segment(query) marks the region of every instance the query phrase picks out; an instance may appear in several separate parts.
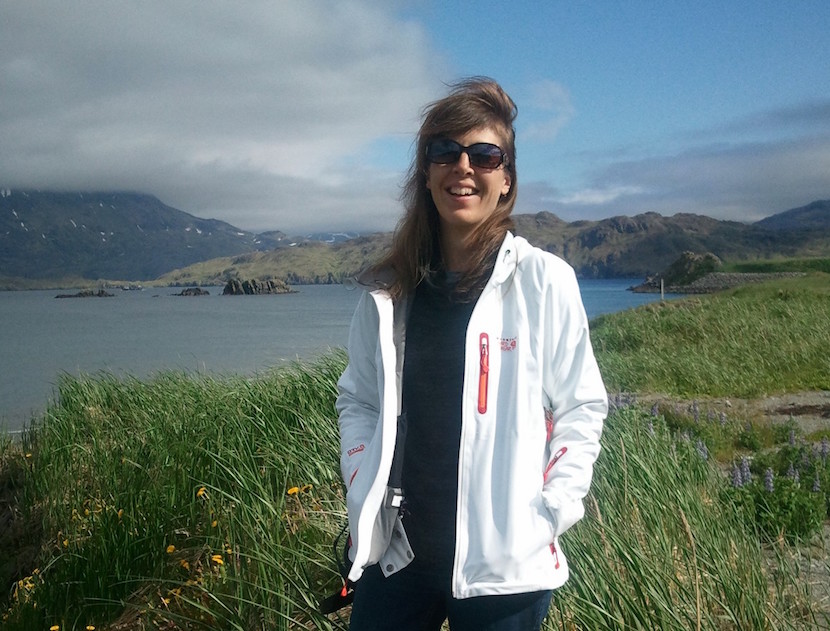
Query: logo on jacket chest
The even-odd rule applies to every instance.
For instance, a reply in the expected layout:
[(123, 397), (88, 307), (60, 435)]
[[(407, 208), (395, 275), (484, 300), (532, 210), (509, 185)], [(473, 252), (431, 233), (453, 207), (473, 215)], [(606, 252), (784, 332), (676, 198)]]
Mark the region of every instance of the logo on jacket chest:
[(516, 350), (517, 346), (517, 337), (499, 337), (500, 347), (501, 351), (508, 352)]

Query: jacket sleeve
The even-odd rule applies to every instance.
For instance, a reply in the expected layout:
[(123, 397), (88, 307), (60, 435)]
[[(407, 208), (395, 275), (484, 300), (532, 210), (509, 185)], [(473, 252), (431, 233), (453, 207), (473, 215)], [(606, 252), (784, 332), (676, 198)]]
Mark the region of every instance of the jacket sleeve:
[(543, 388), (550, 407), (546, 410), (548, 421), (549, 458), (544, 474), (543, 498), (553, 517), (554, 535), (558, 537), (584, 516), (583, 502), (591, 483), (594, 463), (600, 451), (600, 439), (603, 423), (608, 411), (607, 394), (594, 355), (590, 339), (588, 323), (573, 269), (567, 266), (558, 271), (555, 286), (550, 288), (546, 302), (548, 334)]
[(338, 383), (338, 397), (336, 401), (341, 443), (341, 473), (348, 490), (359, 468), (366, 450), (375, 432), (379, 418), (380, 397), (377, 366), (378, 358), (378, 312), (369, 293), (365, 291), (359, 301), (351, 322), (348, 346), (348, 364)]

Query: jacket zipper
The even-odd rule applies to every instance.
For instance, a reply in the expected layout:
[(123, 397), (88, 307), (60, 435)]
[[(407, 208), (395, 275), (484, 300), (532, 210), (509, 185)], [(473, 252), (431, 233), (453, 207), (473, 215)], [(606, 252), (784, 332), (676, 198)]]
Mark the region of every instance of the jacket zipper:
[(478, 390), (478, 412), (484, 414), (487, 410), (488, 382), (489, 368), (489, 338), (487, 333), (481, 333), (479, 339), (480, 361), (480, 368)]

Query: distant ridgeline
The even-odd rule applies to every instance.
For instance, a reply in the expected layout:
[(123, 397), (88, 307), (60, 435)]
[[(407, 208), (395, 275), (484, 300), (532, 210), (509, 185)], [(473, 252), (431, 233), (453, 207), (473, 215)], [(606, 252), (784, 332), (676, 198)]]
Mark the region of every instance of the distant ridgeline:
[[(151, 281), (180, 285), (224, 285), (233, 278), (285, 281), (292, 284), (341, 282), (381, 255), (390, 242), (390, 234), (290, 237), (278, 231), (253, 234), (221, 221), (202, 219), (168, 206), (151, 195), (126, 192), (75, 193), (8, 190), (0, 188), (0, 281), (10, 285), (45, 279), (76, 279), (126, 281)], [(702, 215), (678, 214), (669, 217), (654, 213), (568, 223), (547, 212), (514, 216), (516, 233), (527, 238), (530, 242), (567, 260), (580, 276), (589, 278), (620, 277), (642, 278), (663, 271), (684, 252), (712, 253), (724, 261), (830, 255), (830, 199), (774, 215), (754, 224), (716, 220)]]

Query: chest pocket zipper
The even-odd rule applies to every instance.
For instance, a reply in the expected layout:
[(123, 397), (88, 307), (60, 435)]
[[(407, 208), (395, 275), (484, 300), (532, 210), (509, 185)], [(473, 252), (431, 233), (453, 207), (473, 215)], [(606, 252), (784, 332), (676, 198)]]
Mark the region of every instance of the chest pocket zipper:
[(489, 368), (489, 338), (487, 333), (481, 333), (479, 341), (480, 359), (480, 367), (478, 389), (478, 412), (484, 414), (487, 410), (488, 384)]

